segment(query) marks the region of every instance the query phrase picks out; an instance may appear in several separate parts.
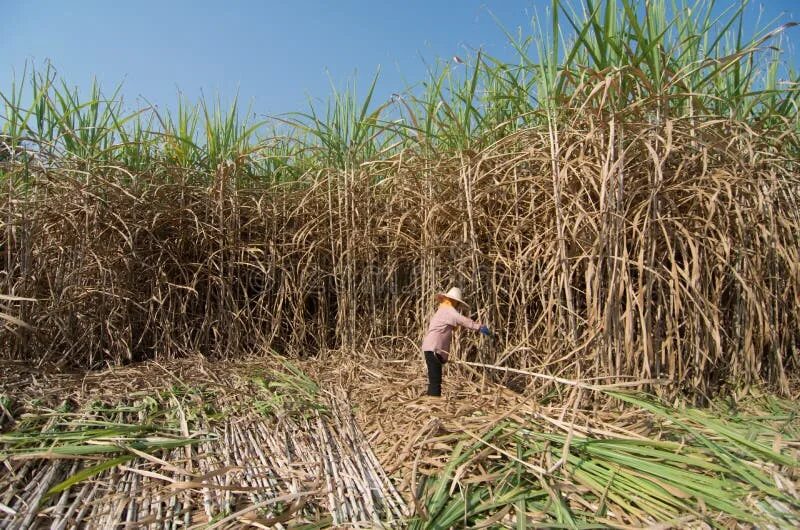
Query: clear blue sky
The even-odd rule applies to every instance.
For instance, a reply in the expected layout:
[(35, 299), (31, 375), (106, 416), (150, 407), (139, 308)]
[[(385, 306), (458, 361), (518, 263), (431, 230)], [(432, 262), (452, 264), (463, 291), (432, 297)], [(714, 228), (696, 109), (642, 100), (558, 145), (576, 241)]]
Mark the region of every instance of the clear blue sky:
[[(202, 89), (207, 96), (219, 93), (227, 100), (236, 93), (258, 113), (272, 115), (305, 109), (307, 97), (324, 98), (330, 93), (328, 72), (338, 86), (357, 72), (361, 94), (379, 65), (382, 71), (377, 96), (381, 100), (424, 78), (425, 62), (467, 54), (467, 50), (481, 47), (493, 56), (511, 56), (511, 49), (489, 10), (507, 27), (529, 29), (532, 15), (550, 5), (550, 0), (341, 0), (337, 1), (305, 0), (272, 1), (102, 0), (0, 0), (0, 93), (7, 90), (14, 71), (19, 75), (27, 61), (40, 65), (48, 58), (70, 84), (85, 87), (96, 75), (107, 91), (123, 80), (126, 100), (130, 101), (141, 95), (161, 107), (173, 106), (178, 88), (194, 101)], [(752, 11), (754, 20), (761, 5), (767, 21), (785, 12), (784, 20), (800, 20), (800, 0), (754, 0)], [(795, 28), (790, 40), (800, 39), (800, 28)], [(723, 8), (730, 0), (719, 0)]]

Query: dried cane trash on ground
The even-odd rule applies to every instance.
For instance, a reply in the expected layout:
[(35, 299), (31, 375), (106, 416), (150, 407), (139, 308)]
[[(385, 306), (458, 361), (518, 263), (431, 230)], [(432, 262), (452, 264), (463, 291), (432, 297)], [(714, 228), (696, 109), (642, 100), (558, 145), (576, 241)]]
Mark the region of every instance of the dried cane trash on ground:
[(421, 396), (425, 389), (424, 364), (419, 359), (390, 361), (364, 358), (354, 362), (322, 360), (304, 366), (324, 384), (346, 388), (363, 428), (386, 470), (395, 474), (400, 492), (416, 510), (409, 522), (411, 528), (485, 527), (639, 528), (656, 525), (660, 528), (750, 528), (755, 524), (765, 528), (796, 528), (800, 522), (798, 483), (800, 476), (800, 409), (792, 402), (754, 393), (740, 396), (739, 402), (713, 402), (707, 410), (668, 405), (655, 398), (612, 388), (597, 392), (595, 385), (561, 383), (557, 393), (545, 390), (518, 395), (467, 366), (453, 364), (446, 368), (444, 397), (438, 399)]
[(343, 362), (332, 363), (322, 360), (306, 362), (305, 369), (322, 384), (345, 388), (357, 417), (381, 462), (389, 472), (402, 477), (400, 489), (410, 495), (411, 470), (415, 467), (433, 472), (444, 466), (452, 446), (445, 444), (433, 445), (428, 452), (415, 463), (419, 444), (428, 438), (449, 433), (461, 433), (472, 428), (477, 429), (499, 418), (536, 407), (535, 402), (498, 384), (493, 384), (485, 380), (476, 382), (465, 373), (448, 366), (443, 387), (443, 396), (438, 398), (425, 395), (427, 381), (423, 360)]

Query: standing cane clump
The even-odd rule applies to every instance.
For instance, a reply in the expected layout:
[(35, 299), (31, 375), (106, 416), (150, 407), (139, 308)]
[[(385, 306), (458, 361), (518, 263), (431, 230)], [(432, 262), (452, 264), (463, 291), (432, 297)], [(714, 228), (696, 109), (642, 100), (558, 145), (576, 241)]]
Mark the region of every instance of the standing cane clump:
[(313, 108), (276, 123), (250, 123), (237, 105), (180, 100), (173, 114), (144, 108), (126, 115), (118, 86), (108, 95), (95, 83), (85, 95), (59, 79), (52, 68), (26, 73), (3, 94), (2, 145), (26, 145), (30, 163), (1, 166), (4, 194), (0, 206), (3, 292), (18, 297), (5, 308), (0, 353), (6, 359), (42, 359), (91, 368), (144, 359), (169, 359), (200, 351), (211, 357), (229, 358), (270, 347), (286, 354), (387, 347), (412, 351), (401, 338), (421, 332), (430, 314), (418, 296), (450, 277), (489, 310), (484, 317), (503, 333), (493, 350), (469, 353), (480, 362), (577, 376), (666, 380), (659, 390), (709, 396), (724, 386), (766, 384), (787, 393), (797, 362), (800, 279), (797, 78), (782, 67), (781, 39), (795, 29), (790, 22), (745, 37), (738, 29), (750, 12), (745, 1), (717, 19), (711, 2), (699, 2), (690, 13), (653, 0), (644, 11), (628, 0), (553, 2), (549, 26), (512, 40), (520, 61), (508, 63), (483, 52), (435, 67), (421, 89), (376, 102), (374, 80), (363, 98), (353, 85), (333, 96), (324, 112)]

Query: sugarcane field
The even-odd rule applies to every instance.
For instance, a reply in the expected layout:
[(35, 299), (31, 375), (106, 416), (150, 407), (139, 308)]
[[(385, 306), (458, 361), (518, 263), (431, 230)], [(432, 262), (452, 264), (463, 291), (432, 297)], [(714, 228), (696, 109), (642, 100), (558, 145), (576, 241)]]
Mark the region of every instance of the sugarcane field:
[[(800, 67), (793, 50), (800, 28), (792, 17), (754, 19), (758, 6), (746, 0), (536, 0), (528, 26), (517, 31), (489, 18), (510, 56), (477, 46), (441, 60), (425, 59), (423, 78), (384, 97), (380, 71), (292, 111), (267, 117), (234, 98), (179, 96), (166, 107), (124, 97), (125, 85), (96, 80), (79, 88), (52, 62), (26, 62), (0, 92), (0, 529), (322, 529), (327, 528), (800, 529)], [(363, 65), (357, 54), (341, 60)]]

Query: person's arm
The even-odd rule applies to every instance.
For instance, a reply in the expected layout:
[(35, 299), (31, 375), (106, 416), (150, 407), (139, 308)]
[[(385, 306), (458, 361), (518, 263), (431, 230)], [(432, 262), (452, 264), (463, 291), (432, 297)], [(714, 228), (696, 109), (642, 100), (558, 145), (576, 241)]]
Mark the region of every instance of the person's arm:
[(460, 326), (465, 328), (470, 329), (477, 331), (481, 328), (482, 324), (471, 319), (455, 311), (454, 319), (456, 324)]
[(488, 327), (461, 314), (454, 310), (455, 315), (454, 316), (455, 324), (459, 325), (463, 327), (477, 331), (486, 336), (490, 336), (490, 332)]

